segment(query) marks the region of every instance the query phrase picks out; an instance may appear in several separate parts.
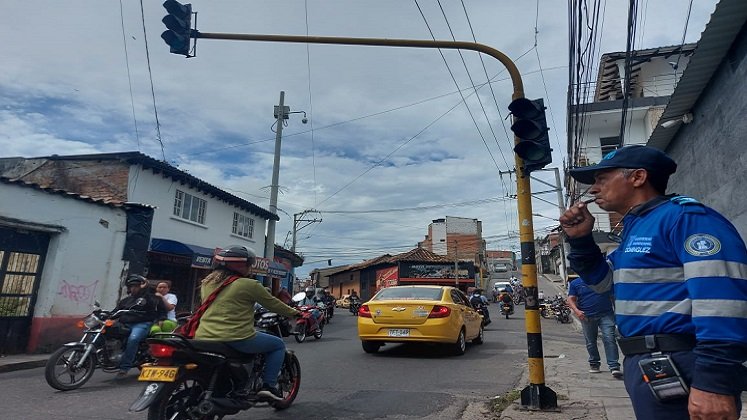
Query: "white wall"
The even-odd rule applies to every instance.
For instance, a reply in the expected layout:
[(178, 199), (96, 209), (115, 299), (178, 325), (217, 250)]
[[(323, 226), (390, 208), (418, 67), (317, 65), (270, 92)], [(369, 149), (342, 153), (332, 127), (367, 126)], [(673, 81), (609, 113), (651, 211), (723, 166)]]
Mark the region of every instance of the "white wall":
[(446, 216), (446, 228), (448, 233), (461, 234), (471, 234), (476, 235), (479, 233), (477, 224), (478, 224), (477, 220), (475, 219), (456, 217)]
[(435, 222), (431, 224), (432, 244), (432, 251), (436, 254), (443, 255), (447, 255), (446, 232), (446, 224), (442, 222), (435, 223)]
[[(34, 316), (47, 317), (89, 314), (93, 300), (99, 300), (103, 307), (111, 308), (116, 305), (120, 288), (120, 277), (126, 264), (122, 259), (126, 230), (126, 212), (122, 209), (105, 206), (42, 191), (28, 187), (0, 183), (0, 215), (24, 221), (65, 227), (66, 231), (52, 234), (43, 269)], [(108, 222), (108, 228), (102, 224), (101, 220)]]
[[(207, 248), (224, 247), (228, 245), (242, 245), (250, 247), (259, 255), (264, 255), (266, 220), (259, 216), (248, 212), (190, 187), (148, 170), (144, 170), (138, 165), (131, 165), (130, 170), (128, 188), (128, 201), (152, 205), (156, 207), (154, 214), (151, 237), (175, 240), (184, 243), (201, 246)], [(201, 225), (173, 215), (174, 198), (177, 189), (202, 199), (206, 200), (205, 224)], [(232, 234), (233, 212), (239, 212), (254, 219), (254, 230), (252, 239)]]

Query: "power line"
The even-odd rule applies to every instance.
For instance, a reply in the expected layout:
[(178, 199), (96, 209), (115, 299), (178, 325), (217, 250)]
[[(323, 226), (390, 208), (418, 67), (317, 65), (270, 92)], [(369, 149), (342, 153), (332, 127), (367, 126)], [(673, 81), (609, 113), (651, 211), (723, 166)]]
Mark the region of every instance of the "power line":
[(160, 145), (163, 161), (166, 162), (165, 152), (160, 130), (160, 123), (158, 117), (154, 87), (151, 67), (149, 53), (146, 29), (145, 24), (143, 1), (140, 0), (141, 17), (142, 23), (147, 65), (149, 76), (152, 98), (156, 124), (156, 139)]
[[(307, 61), (308, 81), (309, 107), (310, 122), (311, 132), (312, 154), (313, 184), (314, 199), (316, 204), (317, 198), (316, 177), (315, 154), (314, 127), (312, 91), (312, 86), (310, 62), (310, 44), (306, 42)], [(308, 0), (304, 1), (305, 18), (306, 36), (309, 37), (308, 10)]]
[(125, 58), (128, 82), (129, 86), (129, 90), (131, 101), (131, 107), (136, 138), (137, 143), (138, 151), (140, 151), (140, 143), (139, 132), (136, 115), (134, 104), (134, 98), (132, 86), (132, 82), (127, 45), (125, 29), (124, 23), (123, 8), (122, 0), (119, 0), (120, 10), (121, 25)]

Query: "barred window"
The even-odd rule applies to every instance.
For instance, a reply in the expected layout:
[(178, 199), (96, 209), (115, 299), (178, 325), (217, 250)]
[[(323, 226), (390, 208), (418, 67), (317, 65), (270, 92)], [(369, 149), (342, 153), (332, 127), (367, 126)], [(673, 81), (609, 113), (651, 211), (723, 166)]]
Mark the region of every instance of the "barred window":
[(253, 238), (254, 219), (239, 213), (234, 213), (232, 228), (232, 233), (241, 236), (248, 238)]
[(207, 203), (206, 200), (202, 199), (179, 190), (176, 189), (174, 205), (174, 215), (197, 223), (204, 224), (205, 220), (206, 207)]

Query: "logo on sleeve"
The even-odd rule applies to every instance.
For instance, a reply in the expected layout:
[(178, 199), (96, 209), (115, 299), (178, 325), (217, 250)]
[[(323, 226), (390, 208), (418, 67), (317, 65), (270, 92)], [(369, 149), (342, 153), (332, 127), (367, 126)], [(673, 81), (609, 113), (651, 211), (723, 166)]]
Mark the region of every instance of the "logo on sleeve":
[(694, 234), (687, 238), (685, 242), (685, 250), (690, 254), (697, 257), (700, 257), (713, 255), (719, 252), (721, 248), (721, 242), (715, 237), (708, 234)]

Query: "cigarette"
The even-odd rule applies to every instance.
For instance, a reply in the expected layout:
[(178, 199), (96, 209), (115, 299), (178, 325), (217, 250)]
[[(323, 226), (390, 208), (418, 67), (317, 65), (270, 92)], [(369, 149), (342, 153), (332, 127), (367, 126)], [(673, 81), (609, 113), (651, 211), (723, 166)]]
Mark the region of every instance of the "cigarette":
[(593, 202), (597, 199), (595, 198), (591, 198), (583, 201), (584, 204), (588, 204)]

